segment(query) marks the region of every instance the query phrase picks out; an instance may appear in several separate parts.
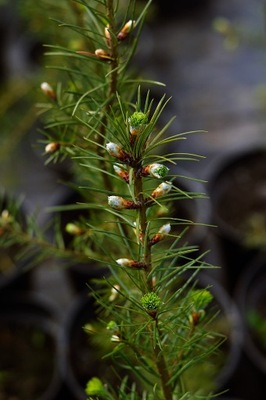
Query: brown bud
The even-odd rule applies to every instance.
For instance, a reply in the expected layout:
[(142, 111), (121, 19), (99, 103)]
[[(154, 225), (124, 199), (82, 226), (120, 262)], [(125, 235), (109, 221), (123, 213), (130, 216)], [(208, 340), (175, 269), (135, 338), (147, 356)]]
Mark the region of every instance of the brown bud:
[(41, 89), (45, 95), (54, 101), (56, 101), (56, 96), (55, 92), (51, 86), (51, 85), (46, 82), (43, 82), (41, 85)]
[(134, 20), (129, 20), (123, 27), (119, 33), (118, 32), (117, 39), (121, 41), (122, 41), (126, 39), (128, 35), (134, 28), (136, 24)]
[(96, 49), (95, 51), (95, 55), (100, 59), (104, 61), (111, 61), (112, 59), (112, 58), (109, 53), (108, 53), (103, 49)]
[(60, 146), (60, 144), (56, 142), (50, 142), (52, 143), (48, 143), (45, 147), (45, 153), (48, 153), (46, 154), (57, 152), (55, 151), (59, 150)]

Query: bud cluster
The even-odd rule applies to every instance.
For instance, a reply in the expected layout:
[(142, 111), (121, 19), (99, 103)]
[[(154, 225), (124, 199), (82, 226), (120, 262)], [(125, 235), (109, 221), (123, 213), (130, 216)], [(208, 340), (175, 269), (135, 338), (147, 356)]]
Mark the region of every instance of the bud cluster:
[(157, 314), (157, 312), (161, 304), (161, 300), (159, 296), (154, 292), (148, 292), (150, 293), (146, 293), (141, 299), (141, 304), (147, 313), (153, 317), (154, 318)]

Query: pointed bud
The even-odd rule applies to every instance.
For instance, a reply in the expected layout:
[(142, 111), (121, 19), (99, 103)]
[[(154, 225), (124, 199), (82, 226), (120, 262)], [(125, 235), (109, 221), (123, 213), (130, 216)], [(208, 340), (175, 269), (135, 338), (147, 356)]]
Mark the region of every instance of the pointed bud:
[(158, 233), (153, 236), (150, 241), (149, 244), (151, 246), (161, 241), (165, 238), (165, 236), (169, 234), (171, 230), (171, 226), (169, 223), (164, 225), (159, 229)]
[(108, 52), (107, 52), (103, 49), (96, 49), (95, 51), (95, 55), (100, 59), (104, 61), (111, 61), (112, 59), (112, 58)]
[[(142, 243), (143, 243), (144, 237), (143, 233), (141, 229), (140, 224), (137, 225), (135, 221), (134, 224), (133, 222), (135, 229), (134, 227), (134, 232), (137, 237), (138, 240)], [(139, 229), (136, 229), (137, 228)]]
[(143, 168), (142, 173), (143, 176), (148, 175), (158, 179), (163, 178), (166, 176), (169, 170), (170, 169), (161, 164), (155, 163), (153, 163)]
[(129, 33), (135, 28), (136, 24), (137, 23), (133, 20), (129, 20), (123, 27), (119, 33), (118, 32), (117, 39), (121, 41), (126, 39)]
[(132, 202), (134, 201), (127, 200), (122, 197), (118, 196), (109, 196), (108, 198), (108, 202), (109, 206), (116, 210), (131, 209), (136, 209), (140, 207), (141, 206), (137, 203)]
[(152, 193), (152, 197), (154, 198), (158, 198), (163, 196), (167, 194), (171, 191), (172, 187), (172, 183), (170, 182), (162, 182)]
[(126, 183), (129, 183), (129, 175), (128, 171), (124, 170), (124, 169), (117, 165), (114, 165), (113, 167), (117, 175), (123, 179)]
[(112, 335), (111, 340), (112, 342), (117, 343), (121, 341), (121, 338), (117, 335)]
[(204, 310), (201, 310), (197, 311), (193, 311), (189, 316), (189, 321), (193, 326), (197, 326), (204, 318), (205, 314), (206, 314)]
[(119, 294), (120, 286), (118, 285), (114, 285), (111, 290), (111, 293), (109, 297), (109, 301), (112, 302), (117, 298)]
[(55, 93), (52, 87), (47, 82), (43, 82), (41, 85), (41, 89), (45, 95), (54, 101), (56, 101), (57, 98)]
[(104, 32), (104, 33), (107, 45), (109, 46), (107, 47), (110, 47), (111, 41), (111, 36), (109, 28), (110, 28), (109, 25), (109, 24), (105, 27)]
[(106, 148), (109, 154), (114, 157), (118, 159), (122, 162), (124, 162), (128, 164), (130, 164), (132, 160), (131, 156), (126, 152), (118, 145), (112, 142), (110, 142), (106, 144)]
[(85, 230), (73, 223), (68, 223), (65, 228), (66, 232), (70, 234), (71, 235), (75, 236), (79, 236), (83, 234)]
[(146, 267), (145, 263), (137, 261), (130, 259), (125, 258), (121, 258), (116, 260), (116, 263), (122, 267), (127, 267), (135, 269), (146, 269)]
[(56, 152), (60, 148), (60, 144), (56, 142), (50, 142), (52, 143), (48, 143), (45, 147), (45, 153), (48, 154)]

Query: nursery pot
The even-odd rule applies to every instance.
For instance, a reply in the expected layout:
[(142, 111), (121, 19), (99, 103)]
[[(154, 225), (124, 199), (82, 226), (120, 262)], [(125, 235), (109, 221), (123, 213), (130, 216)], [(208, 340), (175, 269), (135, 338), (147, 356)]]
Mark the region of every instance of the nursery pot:
[(227, 282), (229, 290), (233, 290), (238, 279), (248, 263), (258, 251), (266, 247), (266, 149), (263, 147), (256, 147), (251, 149), (230, 153), (218, 159), (208, 168), (211, 172), (207, 178), (209, 182), (208, 187), (208, 191), (212, 208), (212, 222), (218, 227), (214, 231), (219, 241), (223, 258), (223, 265), (225, 269), (227, 277)]
[(55, 308), (47, 301), (39, 296), (26, 294), (22, 294), (18, 295), (6, 296), (1, 298), (0, 309), (0, 370), (1, 374), (0, 387), (0, 400), (11, 400), (15, 399), (24, 400), (59, 400), (62, 386), (57, 365), (58, 361), (58, 341)]
[(238, 304), (243, 319), (245, 323), (245, 333), (244, 348), (248, 357), (252, 362), (264, 375), (264, 387), (266, 392), (266, 386), (265, 382), (266, 378), (266, 301), (266, 254), (261, 254), (250, 262), (245, 272), (240, 279), (236, 288), (235, 297)]

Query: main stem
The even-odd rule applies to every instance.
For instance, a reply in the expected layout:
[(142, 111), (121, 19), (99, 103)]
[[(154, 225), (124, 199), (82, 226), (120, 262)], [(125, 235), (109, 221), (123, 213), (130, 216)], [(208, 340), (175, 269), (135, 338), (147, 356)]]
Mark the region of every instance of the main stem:
[[(147, 215), (147, 205), (146, 205), (143, 193), (143, 178), (135, 171), (134, 183), (135, 189), (135, 194), (136, 198), (140, 205), (140, 208), (138, 209), (139, 215), (139, 221), (142, 240), (139, 245), (142, 246), (142, 260), (145, 264), (146, 282), (148, 291), (152, 291), (154, 290), (152, 278), (152, 267), (151, 246), (149, 245), (149, 241)], [(168, 383), (170, 379), (169, 373), (164, 355), (160, 346), (156, 343), (154, 347), (155, 361), (160, 377), (163, 392), (165, 400), (172, 400), (173, 398), (172, 392), (171, 388)], [(157, 317), (156, 319), (156, 328), (160, 336), (160, 332)], [(154, 333), (151, 333), (152, 338)]]

